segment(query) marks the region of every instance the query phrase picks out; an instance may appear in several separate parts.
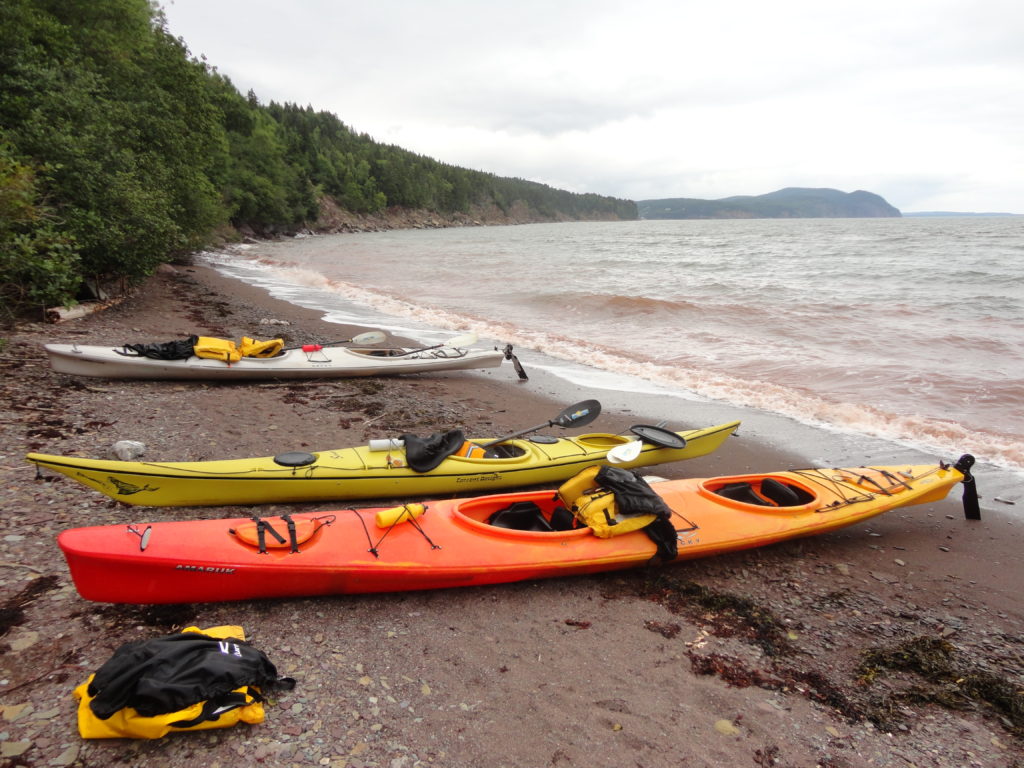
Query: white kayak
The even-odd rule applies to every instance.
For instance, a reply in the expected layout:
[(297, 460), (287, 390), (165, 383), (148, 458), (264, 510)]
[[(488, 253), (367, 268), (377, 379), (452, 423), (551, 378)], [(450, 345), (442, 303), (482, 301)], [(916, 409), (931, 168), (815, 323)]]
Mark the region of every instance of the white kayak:
[(497, 349), (469, 349), (447, 346), (426, 349), (325, 347), (311, 351), (295, 349), (268, 358), (246, 357), (231, 363), (195, 356), (178, 360), (163, 360), (124, 354), (123, 350), (108, 347), (71, 344), (46, 344), (45, 348), (53, 371), (74, 375), (118, 379), (200, 379), (237, 380), (359, 377), (489, 368), (498, 367), (507, 353)]

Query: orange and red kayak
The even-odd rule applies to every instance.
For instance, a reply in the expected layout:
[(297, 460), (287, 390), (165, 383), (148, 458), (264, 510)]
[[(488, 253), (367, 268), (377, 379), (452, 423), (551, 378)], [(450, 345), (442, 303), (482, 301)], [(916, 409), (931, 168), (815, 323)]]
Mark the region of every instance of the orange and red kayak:
[[(80, 595), (91, 601), (148, 604), (418, 590), (481, 585), (630, 568), (650, 562), (657, 548), (643, 530), (600, 539), (591, 528), (559, 529), (557, 522), (574, 503), (566, 494), (572, 479), (557, 493), (546, 491), (509, 493), (383, 508), (350, 509), (259, 518), (140, 523), (69, 529), (57, 538)], [(654, 482), (651, 486), (671, 510), (679, 561), (756, 547), (849, 526), (898, 507), (940, 501), (957, 482), (972, 480), (962, 459), (955, 467), (948, 464), (796, 470), (759, 474)], [(536, 515), (509, 528), (498, 513), (513, 507), (536, 510)]]

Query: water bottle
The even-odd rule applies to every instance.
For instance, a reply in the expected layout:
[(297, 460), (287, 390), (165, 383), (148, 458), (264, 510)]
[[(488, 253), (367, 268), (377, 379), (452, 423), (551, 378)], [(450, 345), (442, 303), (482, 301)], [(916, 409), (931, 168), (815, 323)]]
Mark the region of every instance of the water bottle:
[(371, 439), (368, 444), (369, 450), (372, 451), (386, 451), (398, 449), (404, 447), (404, 441), (397, 438), (386, 438), (382, 439)]

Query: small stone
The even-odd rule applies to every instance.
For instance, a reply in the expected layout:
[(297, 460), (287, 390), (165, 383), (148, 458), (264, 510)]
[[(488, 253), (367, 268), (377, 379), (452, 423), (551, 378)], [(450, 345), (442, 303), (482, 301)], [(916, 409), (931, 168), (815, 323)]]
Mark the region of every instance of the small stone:
[(732, 721), (725, 719), (721, 719), (715, 722), (714, 727), (717, 732), (723, 735), (730, 736), (739, 734), (740, 730), (736, 727)]
[(68, 766), (75, 762), (78, 758), (79, 750), (79, 745), (73, 745), (68, 747), (59, 755), (50, 761), (49, 765), (58, 767), (63, 766)]
[(145, 454), (146, 448), (145, 444), (141, 442), (132, 440), (120, 440), (113, 444), (112, 450), (116, 457), (123, 461), (131, 461), (139, 458)]
[(0, 743), (0, 757), (10, 758), (14, 757), (18, 757), (22, 755), (32, 746), (33, 742), (25, 740), (26, 741), (7, 742), (7, 741)]
[(29, 713), (32, 711), (32, 703), (24, 703), (16, 705), (6, 705), (2, 707), (2, 716), (5, 721), (12, 722)]
[(906, 566), (906, 562), (901, 559), (896, 558), (898, 559), (894, 559), (894, 563), (899, 566), (901, 567), (905, 567)]

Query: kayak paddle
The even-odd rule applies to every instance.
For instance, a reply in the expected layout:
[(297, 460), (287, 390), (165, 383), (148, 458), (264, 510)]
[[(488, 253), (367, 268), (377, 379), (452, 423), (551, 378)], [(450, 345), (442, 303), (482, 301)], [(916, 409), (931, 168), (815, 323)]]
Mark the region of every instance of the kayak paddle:
[(453, 348), (469, 346), (477, 341), (478, 337), (475, 333), (470, 332), (466, 334), (452, 338), (442, 343), (420, 348), (410, 349), (398, 355), (393, 356), (398, 357), (410, 355), (426, 351), (443, 348)]
[(601, 413), (601, 404), (596, 400), (585, 400), (568, 407), (552, 420), (505, 436), (480, 445), (483, 449), (549, 426), (570, 427), (582, 427), (592, 422)]
[(348, 339), (328, 342), (321, 344), (309, 344), (286, 347), (281, 350), (285, 351), (309, 347), (316, 348), (305, 351), (316, 351), (320, 348), (347, 343), (366, 344), (376, 344), (386, 340), (386, 334), (380, 331), (370, 331), (359, 334)]

